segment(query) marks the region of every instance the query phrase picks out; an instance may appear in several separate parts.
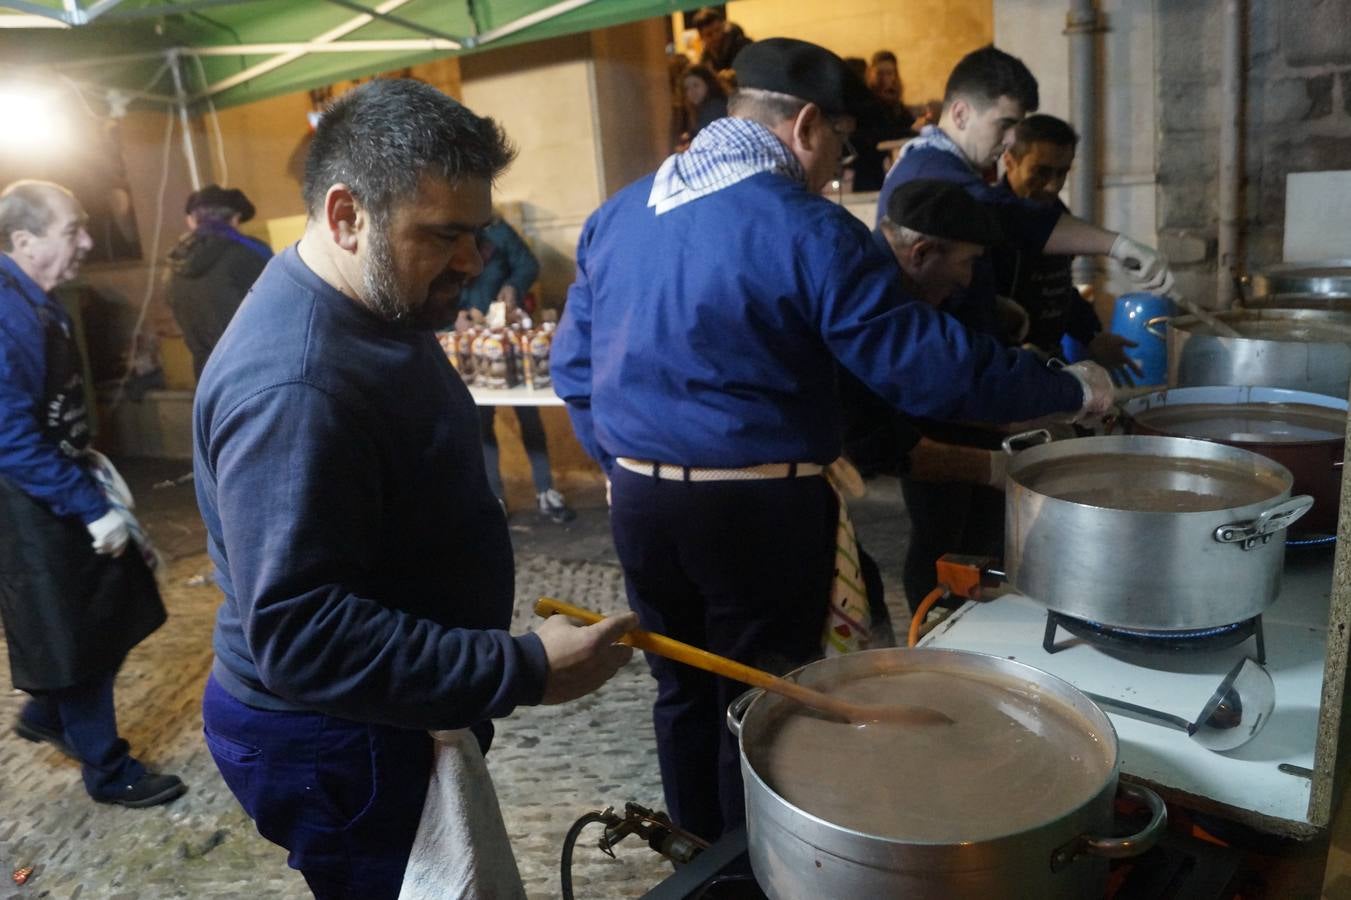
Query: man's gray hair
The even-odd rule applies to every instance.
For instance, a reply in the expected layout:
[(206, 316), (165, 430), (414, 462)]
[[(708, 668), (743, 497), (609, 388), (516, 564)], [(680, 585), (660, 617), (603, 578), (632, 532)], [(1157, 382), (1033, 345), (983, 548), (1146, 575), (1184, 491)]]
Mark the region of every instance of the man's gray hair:
[(927, 240), (941, 249), (946, 249), (954, 243), (948, 239), (926, 234), (896, 223), (884, 215), (880, 221), (884, 235), (892, 246), (907, 249), (913, 246), (921, 240)]
[(753, 120), (770, 128), (775, 127), (785, 120), (794, 119), (809, 101), (790, 95), (757, 88), (741, 88), (733, 93), (728, 103), (728, 114), (735, 117)]
[(26, 179), (13, 182), (0, 191), (0, 251), (9, 252), (13, 250), (12, 234), (18, 231), (26, 231), (36, 236), (42, 236), (53, 222), (55, 215), (49, 203), (50, 194), (54, 190), (73, 196), (67, 188), (53, 182), (31, 179)]

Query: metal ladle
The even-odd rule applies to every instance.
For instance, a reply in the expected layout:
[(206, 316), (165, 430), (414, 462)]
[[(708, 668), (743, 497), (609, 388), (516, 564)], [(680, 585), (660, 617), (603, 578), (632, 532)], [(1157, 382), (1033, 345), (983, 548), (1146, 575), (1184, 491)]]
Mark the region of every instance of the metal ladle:
[(1233, 750), (1247, 743), (1257, 735), (1271, 717), (1275, 701), (1274, 683), (1269, 673), (1258, 662), (1246, 657), (1237, 663), (1221, 682), (1208, 702), (1194, 721), (1113, 698), (1086, 692), (1089, 697), (1101, 706), (1131, 718), (1180, 730), (1206, 749), (1217, 752)]

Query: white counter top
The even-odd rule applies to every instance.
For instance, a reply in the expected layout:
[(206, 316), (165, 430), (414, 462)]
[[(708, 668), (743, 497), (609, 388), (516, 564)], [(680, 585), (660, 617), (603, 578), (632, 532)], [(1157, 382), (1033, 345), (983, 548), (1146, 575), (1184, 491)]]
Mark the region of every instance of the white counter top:
[[(1276, 707), (1266, 727), (1247, 745), (1223, 754), (1204, 749), (1183, 732), (1121, 716), (1107, 709), (1118, 732), (1123, 773), (1164, 787), (1213, 800), (1225, 806), (1303, 826), (1307, 825), (1310, 779), (1278, 770), (1280, 763), (1312, 769), (1324, 660), (1332, 559), (1331, 549), (1288, 550), (1287, 569), (1280, 597), (1263, 617), (1268, 668), (1276, 687)], [(1046, 619), (1046, 607), (1023, 595), (1009, 594), (987, 602), (969, 602), (921, 641), (921, 646), (962, 649), (1013, 658), (1058, 676), (1081, 689), (1194, 720), (1232, 666), (1243, 656), (1257, 656), (1253, 639), (1223, 650), (1164, 655), (1093, 647), (1059, 630), (1056, 644), (1065, 648), (1051, 655), (1042, 648)]]

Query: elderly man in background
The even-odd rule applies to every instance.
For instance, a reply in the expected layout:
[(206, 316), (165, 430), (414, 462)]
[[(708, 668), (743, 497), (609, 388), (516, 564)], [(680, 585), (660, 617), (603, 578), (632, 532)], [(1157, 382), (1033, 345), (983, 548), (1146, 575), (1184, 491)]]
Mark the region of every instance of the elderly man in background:
[(514, 563), (505, 517), (487, 483), (474, 402), (432, 333), (454, 322), (462, 288), (482, 270), (478, 238), (492, 218), (491, 184), (515, 154), (499, 128), (422, 82), (379, 78), (344, 94), (321, 118), (307, 159), (304, 182), (308, 222), (302, 239), (270, 262), (205, 368), (194, 407), (194, 472), (208, 543), (224, 598), (213, 635), (216, 659), (202, 702), (206, 742), (226, 782), (264, 836), (283, 847), (318, 898), (375, 898), (456, 896), (525, 897), (483, 758), (493, 733), (492, 720), (522, 705), (566, 702), (600, 687), (631, 655), (613, 642), (635, 624), (630, 614), (584, 628), (554, 616), (533, 633), (513, 637)]
[(31, 694), (13, 730), (25, 740), (49, 743), (81, 763), (85, 788), (95, 801), (140, 808), (164, 804), (187, 791), (177, 776), (150, 773), (118, 735), (113, 690), (115, 677), (128, 652), (163, 623), (167, 617), (146, 555), (148, 547), (128, 510), (131, 498), (107, 460), (91, 451), (81, 360), (70, 318), (51, 291), (74, 278), (92, 245), (81, 204), (63, 187), (47, 182), (21, 180), (0, 191), (0, 535), (0, 606), (14, 687)]
[[(552, 351), (555, 390), (566, 401), (579, 441), (612, 477), (612, 531), (631, 603), (645, 627), (752, 665), (783, 672), (820, 655), (830, 608), (840, 504), (822, 471), (842, 449), (835, 369), (841, 364), (895, 408), (922, 415), (1008, 420), (1058, 413), (1070, 418), (1106, 408), (1112, 393), (1106, 373), (1090, 364), (1066, 373), (1049, 372), (1032, 354), (1005, 349), (919, 302), (901, 302), (897, 264), (850, 213), (818, 193), (837, 172), (857, 114), (872, 102), (866, 87), (838, 56), (811, 43), (775, 37), (750, 45), (735, 59), (740, 88), (729, 103), (729, 117), (710, 123), (685, 152), (668, 158), (655, 173), (620, 191), (589, 219), (578, 244), (576, 275)], [(659, 693), (653, 715), (667, 806), (676, 823), (711, 840), (742, 822), (744, 809), (736, 743), (723, 724), (724, 709), (743, 686), (649, 656)]]
[(253, 218), (256, 208), (239, 189), (225, 189), (213, 184), (191, 194), (187, 201), (185, 211), (189, 232), (181, 237), (169, 255), (168, 301), (193, 359), (194, 373), (199, 381), (207, 359), (242, 301), (273, 254), (266, 244), (239, 233), (239, 226)]
[[(975, 261), (1004, 238), (995, 215), (955, 184), (938, 180), (920, 180), (907, 183), (893, 192), (879, 231), (900, 266), (900, 281), (904, 294), (936, 308), (950, 295), (969, 286)], [(1007, 455), (1001, 451), (936, 441), (924, 436), (909, 417), (898, 414), (882, 399), (844, 371), (841, 375), (841, 400), (846, 413), (845, 454), (866, 477), (881, 474), (903, 476), (922, 482), (954, 482), (1002, 489), (1007, 468)], [(924, 536), (912, 534), (911, 545), (924, 542)]]

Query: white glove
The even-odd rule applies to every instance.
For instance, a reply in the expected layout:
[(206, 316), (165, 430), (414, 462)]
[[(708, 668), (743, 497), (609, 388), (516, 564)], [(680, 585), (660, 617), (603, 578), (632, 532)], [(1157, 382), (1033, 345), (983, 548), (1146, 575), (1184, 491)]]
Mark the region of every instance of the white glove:
[(92, 546), (97, 554), (116, 557), (122, 554), (130, 537), (128, 522), (124, 514), (115, 509), (110, 509), (104, 516), (86, 526), (89, 533), (93, 539)]
[(1123, 234), (1118, 234), (1109, 252), (1109, 256), (1120, 263), (1132, 280), (1144, 290), (1161, 295), (1165, 295), (1171, 292), (1174, 285), (1174, 278), (1169, 270), (1167, 258), (1154, 249), (1135, 241)]
[(1083, 389), (1084, 403), (1074, 421), (1087, 421), (1104, 416), (1115, 401), (1114, 387), (1109, 372), (1096, 363), (1084, 361), (1065, 367), (1063, 371), (1074, 376), (1080, 383)]

